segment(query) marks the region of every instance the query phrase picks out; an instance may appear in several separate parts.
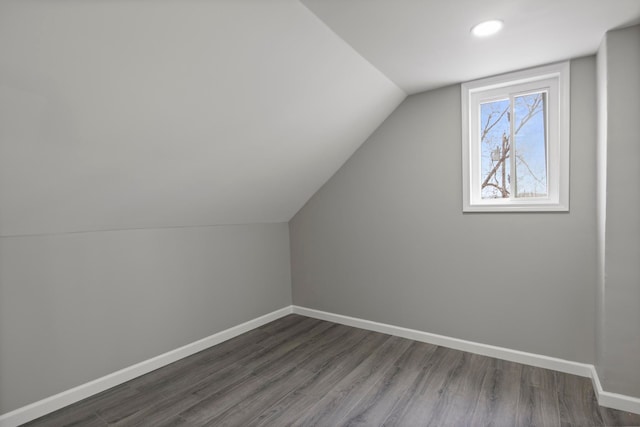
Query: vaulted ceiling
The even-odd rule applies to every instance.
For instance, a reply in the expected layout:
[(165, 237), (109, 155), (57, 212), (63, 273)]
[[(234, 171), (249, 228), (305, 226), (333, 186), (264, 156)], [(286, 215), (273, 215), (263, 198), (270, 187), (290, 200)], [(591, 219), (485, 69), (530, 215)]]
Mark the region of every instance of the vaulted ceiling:
[[(634, 0), (490, 0), (482, 3), (470, 0), (441, 1), (377, 0), (263, 0), (56, 0), (9, 0), (0, 2), (0, 236), (97, 230), (288, 221), (409, 93), (527, 66), (593, 53), (606, 30), (632, 22), (640, 16), (640, 2)], [(471, 40), (467, 29), (477, 21), (491, 16), (505, 19), (505, 39)]]
[[(322, 20), (369, 61), (409, 94), (501, 73), (587, 55), (594, 54), (608, 30), (640, 23), (640, 0), (348, 0), (301, 0)], [(498, 35), (485, 39), (471, 38), (470, 31), (472, 26), (489, 19), (501, 19), (505, 28)]]
[(18, 1), (0, 3), (0, 174), (0, 227), (3, 235), (110, 229), (287, 221), (404, 98), (406, 94), (344, 42), (298, 1), (265, 0), (193, 1), (83, 1)]

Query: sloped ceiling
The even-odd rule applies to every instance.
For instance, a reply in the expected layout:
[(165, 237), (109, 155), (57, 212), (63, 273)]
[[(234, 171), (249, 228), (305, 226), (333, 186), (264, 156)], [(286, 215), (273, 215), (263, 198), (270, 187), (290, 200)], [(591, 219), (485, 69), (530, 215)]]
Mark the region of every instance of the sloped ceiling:
[(287, 221), (407, 95), (350, 47), (297, 0), (234, 0), (222, 1), (74, 0), (42, 1), (21, 0), (0, 2), (0, 236), (116, 229)]
[[(0, 236), (119, 229), (288, 221), (409, 93), (506, 71), (593, 53), (606, 30), (636, 21), (640, 15), (640, 0), (457, 0), (447, 1), (383, 0), (246, 0), (5, 0), (0, 3)], [(469, 36), (469, 27), (483, 19), (497, 17), (505, 20), (506, 28), (499, 37), (476, 41)]]
[[(339, 35), (380, 70), (409, 94), (497, 74), (595, 53), (607, 30), (640, 22), (640, 0), (392, 0), (301, 0)], [(483, 40), (470, 37), (470, 27), (489, 19), (500, 19), (504, 21), (504, 30), (498, 35)]]

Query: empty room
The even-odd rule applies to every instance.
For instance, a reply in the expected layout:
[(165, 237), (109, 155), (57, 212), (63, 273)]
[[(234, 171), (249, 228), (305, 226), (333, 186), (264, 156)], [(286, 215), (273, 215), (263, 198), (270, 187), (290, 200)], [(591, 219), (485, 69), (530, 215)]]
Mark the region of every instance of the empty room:
[(0, 426), (640, 426), (640, 0), (0, 0)]

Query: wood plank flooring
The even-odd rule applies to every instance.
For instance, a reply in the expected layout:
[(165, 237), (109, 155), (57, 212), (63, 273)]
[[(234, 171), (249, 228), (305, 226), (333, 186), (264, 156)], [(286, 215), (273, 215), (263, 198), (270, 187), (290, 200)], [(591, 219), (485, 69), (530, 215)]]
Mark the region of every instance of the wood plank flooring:
[(31, 422), (30, 426), (354, 426), (640, 426), (640, 416), (598, 406), (591, 383), (589, 379), (486, 357), (296, 315), (289, 315), (223, 343)]

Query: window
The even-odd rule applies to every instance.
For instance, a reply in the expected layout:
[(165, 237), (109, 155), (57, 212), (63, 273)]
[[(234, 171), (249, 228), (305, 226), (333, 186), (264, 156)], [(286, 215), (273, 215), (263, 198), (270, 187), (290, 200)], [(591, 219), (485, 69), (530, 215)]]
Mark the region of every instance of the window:
[(569, 211), (569, 63), (565, 62), (462, 84), (463, 150), (463, 212), (498, 211)]

